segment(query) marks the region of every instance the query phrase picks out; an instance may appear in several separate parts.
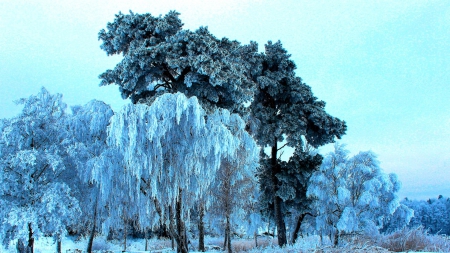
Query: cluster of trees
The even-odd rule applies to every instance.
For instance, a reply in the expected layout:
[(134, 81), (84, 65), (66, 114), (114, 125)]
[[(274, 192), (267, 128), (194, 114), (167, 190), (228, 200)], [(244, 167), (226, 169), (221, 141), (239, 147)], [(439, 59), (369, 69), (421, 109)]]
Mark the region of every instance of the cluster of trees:
[[(306, 192), (304, 185), (295, 195), (297, 185), (306, 184), (305, 178), (299, 178), (300, 182), (286, 179), (287, 175), (303, 169), (281, 161), (279, 157), (280, 150), (284, 147), (290, 147), (298, 150), (297, 155), (308, 160), (308, 154), (302, 151), (306, 144), (316, 147), (332, 142), (343, 135), (346, 129), (345, 122), (327, 114), (324, 109), (325, 103), (314, 97), (309, 86), (303, 83), (295, 73), (295, 64), (279, 42), (266, 44), (264, 53), (259, 53), (257, 43), (251, 42), (248, 46), (225, 38), (219, 40), (203, 27), (195, 31), (185, 30), (176, 12), (171, 12), (163, 17), (154, 17), (149, 14), (118, 14), (113, 22), (107, 24), (107, 30), (100, 30), (99, 37), (102, 42), (101, 48), (109, 55), (123, 54), (123, 59), (116, 67), (101, 74), (102, 85), (113, 84), (119, 85), (123, 98), (131, 98), (133, 103), (151, 105), (163, 94), (183, 93), (188, 97), (196, 97), (208, 116), (218, 110), (227, 110), (238, 115), (245, 120), (247, 132), (253, 136), (259, 146), (271, 149), (269, 156), (262, 153), (260, 171), (261, 205), (268, 215), (273, 217), (278, 231), (278, 241), (281, 246), (287, 243), (285, 217), (288, 207), (300, 203)], [(181, 238), (177, 242), (179, 248), (184, 248)], [(233, 160), (229, 166), (235, 166)], [(283, 141), (283, 146), (277, 146)], [(308, 171), (312, 168), (304, 168)]]
[[(117, 14), (115, 20), (99, 33), (102, 48), (108, 55), (122, 54), (123, 58), (116, 67), (101, 74), (102, 85), (117, 84), (123, 97), (133, 101), (116, 114), (104, 102), (92, 101), (85, 105), (72, 107), (68, 113), (60, 95), (52, 95), (43, 88), (38, 95), (18, 101), (25, 107), (17, 117), (0, 120), (0, 205), (9, 207), (0, 211), (2, 240), (4, 245), (17, 238), (19, 251), (33, 251), (34, 237), (42, 235), (54, 235), (59, 251), (61, 238), (67, 231), (89, 235), (89, 253), (96, 232), (110, 233), (122, 229), (126, 245), (127, 227), (142, 231), (164, 230), (175, 243), (179, 252), (189, 251), (188, 239), (194, 232), (199, 241), (199, 250), (204, 250), (204, 233), (218, 233), (224, 235), (226, 248), (230, 253), (233, 234), (239, 231), (254, 235), (268, 223), (275, 224), (279, 246), (287, 244), (290, 230), (294, 242), (301, 231), (306, 231), (304, 219), (309, 216), (309, 228), (323, 235), (334, 236), (336, 245), (340, 235), (380, 229), (392, 215), (402, 208), (405, 212), (397, 217), (409, 221), (412, 212), (395, 197), (400, 185), (396, 176), (383, 174), (375, 157), (371, 152), (363, 152), (350, 159), (341, 144), (324, 159), (313, 150), (340, 137), (346, 132), (345, 122), (325, 113), (325, 103), (314, 97), (310, 87), (295, 75), (295, 64), (280, 43), (266, 43), (264, 52), (258, 52), (256, 42), (245, 45), (225, 38), (217, 39), (204, 27), (195, 31), (185, 30), (177, 12), (169, 12), (165, 17), (154, 17), (149, 14)], [(286, 146), (296, 150), (288, 161), (280, 160), (280, 154)]]
[(379, 162), (371, 151), (361, 152), (349, 159), (348, 152), (343, 145), (335, 144), (335, 150), (326, 156), (319, 170), (314, 172), (310, 179), (307, 196), (312, 199), (312, 208), (315, 218), (316, 229), (321, 236), (328, 235), (334, 240), (334, 245), (338, 244), (341, 235), (356, 234), (376, 234), (388, 224), (395, 217), (398, 223), (396, 230), (409, 223), (414, 212), (405, 205), (400, 203), (397, 193), (400, 188), (400, 183), (396, 175), (383, 173), (379, 166)]
[(434, 234), (450, 235), (450, 198), (446, 198), (439, 194), (438, 198), (434, 198), (426, 200), (410, 200), (406, 198), (401, 201), (401, 204), (407, 207), (415, 213), (408, 225), (402, 222), (397, 219), (399, 213), (395, 213), (393, 217), (381, 231), (389, 232), (394, 231), (399, 228), (406, 226), (411, 228), (415, 228), (421, 226), (429, 233)]

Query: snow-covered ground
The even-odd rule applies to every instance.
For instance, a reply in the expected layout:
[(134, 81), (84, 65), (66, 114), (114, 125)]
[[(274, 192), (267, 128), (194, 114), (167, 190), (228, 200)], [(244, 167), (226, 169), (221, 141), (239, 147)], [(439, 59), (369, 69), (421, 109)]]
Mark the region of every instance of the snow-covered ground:
[[(254, 240), (235, 240), (233, 246), (236, 252), (246, 251), (252, 253), (285, 253), (309, 252), (317, 250), (321, 252), (391, 252), (383, 248), (370, 246), (360, 247), (350, 246), (337, 251), (329, 246), (319, 246), (319, 241), (318, 237), (311, 236), (304, 238), (294, 245), (290, 245), (282, 249), (266, 240), (260, 239), (258, 243), (264, 247), (254, 248)], [(148, 246), (151, 251), (145, 251), (145, 239), (127, 239), (127, 252), (132, 253), (142, 253), (146, 252), (171, 253), (177, 251), (171, 249), (171, 242), (168, 240), (162, 240), (152, 239), (148, 240)], [(123, 252), (123, 241), (107, 241), (105, 237), (100, 236), (95, 238), (93, 246), (93, 250), (100, 253), (116, 253)], [(87, 238), (77, 239), (74, 237), (65, 237), (62, 242), (62, 253), (77, 253), (86, 252)], [(35, 253), (47, 253), (56, 251), (56, 245), (52, 237), (42, 237), (35, 241)], [(217, 238), (207, 238), (206, 243), (210, 247), (219, 245), (222, 240)], [(10, 247), (6, 249), (0, 245), (0, 252), (9, 253), (16, 253), (15, 243), (11, 243)], [(222, 252), (217, 250), (209, 250), (208, 253), (218, 252)], [(192, 249), (196, 248), (196, 244), (192, 244)], [(196, 253), (195, 250), (190, 252)], [(411, 253), (415, 252), (407, 251)]]
[[(127, 252), (137, 253), (138, 252), (160, 252), (162, 253), (177, 252), (171, 249), (171, 241), (167, 240), (162, 240), (152, 239), (148, 240), (148, 248), (152, 251), (145, 251), (145, 239), (133, 239), (129, 238), (127, 241)], [(107, 241), (105, 237), (101, 236), (95, 238), (93, 245), (93, 250), (98, 252), (113, 253), (123, 251), (123, 241), (119, 241), (115, 240), (111, 241)], [(62, 242), (62, 253), (77, 253), (86, 251), (87, 243), (88, 239), (86, 238), (77, 239), (76, 237), (65, 237)], [(35, 253), (41, 253), (56, 252), (56, 244), (52, 237), (41, 237), (35, 241), (34, 250)], [(14, 241), (10, 245), (8, 249), (0, 245), (0, 253), (16, 253), (16, 245)], [(207, 246), (213, 246), (212, 244)]]
[[(123, 248), (123, 243), (116, 241), (106, 241), (105, 237), (96, 237), (93, 244), (93, 249), (99, 251), (103, 251), (122, 252)], [(74, 237), (66, 237), (62, 242), (62, 252), (66, 253), (73, 252), (77, 252), (76, 249), (81, 250), (85, 252), (87, 245), (87, 238), (83, 238), (78, 240)], [(42, 237), (35, 241), (35, 253), (39, 253), (56, 252), (56, 245), (52, 237)], [(127, 242), (127, 249), (131, 252), (144, 252), (145, 246), (145, 240), (135, 239), (128, 239)], [(11, 243), (9, 249), (6, 249), (0, 246), (0, 252), (16, 252), (15, 243)], [(169, 245), (170, 242), (151, 240), (149, 240), (149, 245), (157, 243), (159, 247), (164, 246), (165, 243)]]

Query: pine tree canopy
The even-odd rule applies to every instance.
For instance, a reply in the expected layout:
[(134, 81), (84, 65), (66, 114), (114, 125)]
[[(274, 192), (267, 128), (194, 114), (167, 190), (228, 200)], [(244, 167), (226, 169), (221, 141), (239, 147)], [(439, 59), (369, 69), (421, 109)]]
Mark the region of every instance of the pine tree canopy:
[(301, 78), (296, 76), (294, 71), (296, 67), (295, 63), (290, 59), (290, 56), (282, 46), (280, 42), (275, 43), (269, 42), (265, 48), (265, 53), (262, 57), (262, 67), (257, 78), (257, 91), (253, 103), (251, 107), (255, 118), (259, 121), (259, 129), (257, 138), (260, 145), (272, 145), (275, 139), (281, 142), (286, 137), (287, 145), (293, 147), (303, 145), (302, 136), (304, 136), (308, 144), (316, 147), (333, 142), (335, 137), (340, 138), (345, 134), (346, 128), (345, 122), (331, 116), (325, 112), (325, 102), (318, 100), (313, 94), (310, 87), (302, 82)]
[(238, 112), (245, 102), (250, 102), (252, 84), (250, 72), (252, 67), (253, 56), (257, 53), (257, 46), (254, 42), (244, 46), (236, 41), (232, 41), (226, 38), (218, 39), (209, 32), (207, 28), (202, 27), (195, 31), (185, 30), (177, 12), (172, 11), (163, 17), (155, 17), (150, 14), (117, 14), (114, 22), (107, 24), (107, 31), (103, 29), (99, 32), (99, 40), (103, 41), (101, 48), (109, 55), (122, 54), (124, 59), (112, 70), (108, 70), (100, 75), (101, 85), (116, 84), (120, 86), (120, 90), (124, 99), (131, 98), (133, 103), (151, 103), (159, 94), (181, 92), (189, 97), (196, 96), (204, 108), (209, 111), (216, 106)]

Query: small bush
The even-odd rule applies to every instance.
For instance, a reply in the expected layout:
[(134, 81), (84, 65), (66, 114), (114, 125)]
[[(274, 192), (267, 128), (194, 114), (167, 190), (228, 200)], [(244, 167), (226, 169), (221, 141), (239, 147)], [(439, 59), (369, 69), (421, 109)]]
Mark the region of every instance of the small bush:
[(439, 235), (432, 235), (428, 234), (426, 230), (422, 227), (418, 227), (413, 229), (407, 228), (400, 230), (388, 235), (383, 236), (380, 241), (379, 246), (395, 252), (416, 251), (422, 251), (445, 252), (450, 252), (450, 242), (449, 238)]

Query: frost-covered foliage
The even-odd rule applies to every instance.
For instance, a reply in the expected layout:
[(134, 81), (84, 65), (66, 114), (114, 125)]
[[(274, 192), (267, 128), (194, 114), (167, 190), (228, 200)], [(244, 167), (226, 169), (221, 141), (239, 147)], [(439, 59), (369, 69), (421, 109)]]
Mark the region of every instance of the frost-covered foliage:
[(98, 177), (94, 174), (99, 172), (99, 170), (95, 169), (98, 164), (102, 154), (107, 147), (107, 128), (113, 112), (109, 105), (97, 100), (93, 100), (83, 106), (76, 106), (72, 107), (72, 115), (69, 116), (67, 123), (70, 135), (70, 141), (69, 152), (76, 166), (78, 175), (84, 183), (89, 183)]
[(402, 201), (401, 203), (400, 201), (400, 206), (396, 209), (392, 216), (387, 217), (387, 218), (380, 231), (381, 232), (385, 234), (387, 233), (391, 233), (404, 228), (413, 224), (411, 221), (413, 220), (416, 215), (415, 210), (409, 207)]
[(253, 43), (247, 46), (242, 46), (238, 41), (231, 41), (226, 38), (218, 39), (209, 32), (206, 27), (202, 27), (195, 31), (185, 30), (177, 12), (173, 11), (164, 16), (155, 17), (148, 13), (144, 14), (137, 14), (130, 12), (130, 14), (117, 14), (114, 22), (107, 24), (107, 30), (102, 29), (99, 33), (99, 38), (102, 42), (101, 48), (109, 55), (123, 54), (123, 60), (112, 70), (108, 70), (99, 76), (102, 80), (101, 85), (118, 84), (123, 98), (131, 98), (134, 103), (139, 102), (150, 104), (155, 98), (164, 93), (170, 93), (183, 92), (187, 97), (196, 96), (204, 108), (209, 111), (215, 106), (228, 109), (232, 111), (239, 110), (246, 101), (250, 101), (252, 83), (249, 72), (251, 64), (252, 55), (257, 53), (257, 45)]
[[(450, 235), (450, 198), (446, 198), (439, 194), (439, 197), (430, 199), (426, 201), (424, 200), (413, 200), (405, 199), (400, 202), (414, 211), (414, 216), (408, 226), (411, 228), (415, 228), (420, 226), (427, 230), (430, 234), (441, 234)], [(395, 229), (401, 229), (403, 224), (399, 224), (394, 220), (390, 221), (386, 229), (387, 231), (391, 231)]]
[(298, 167), (290, 167), (286, 164), (282, 164), (277, 152), (282, 148), (278, 147), (279, 143), (284, 141), (286, 146), (301, 150), (307, 143), (314, 147), (333, 142), (335, 137), (340, 138), (346, 131), (346, 123), (325, 113), (325, 102), (318, 100), (313, 94), (310, 87), (302, 82), (301, 78), (296, 76), (295, 70), (296, 66), (280, 42), (274, 43), (269, 42), (265, 47), (265, 53), (259, 57), (259, 71), (253, 75), (257, 83), (254, 99), (250, 106), (255, 135), (259, 145), (263, 147), (271, 147), (270, 156), (262, 159), (268, 161), (263, 164), (262, 170), (267, 180), (260, 180), (263, 196), (263, 207), (272, 209), (277, 226), (279, 245), (286, 245), (286, 232), (283, 214), (285, 210), (282, 204), (284, 200), (293, 199), (294, 190), (296, 182), (280, 181), (281, 174), (296, 174), (290, 168), (300, 171), (306, 168)]
[(32, 248), (33, 238), (43, 233), (50, 234), (64, 234), (67, 225), (71, 225), (76, 221), (80, 211), (77, 199), (74, 198), (68, 185), (63, 182), (60, 177), (66, 170), (70, 170), (70, 164), (66, 150), (68, 133), (64, 124), (66, 106), (62, 101), (62, 94), (51, 95), (44, 87), (40, 92), (35, 96), (19, 100), (18, 103), (24, 106), (21, 113), (14, 118), (3, 120), (0, 136), (0, 194), (0, 199), (2, 203), (1, 220), (1, 236), (5, 245), (12, 239), (28, 240), (28, 245)]
[(98, 186), (92, 182), (96, 177), (94, 173), (100, 171), (95, 169), (98, 165), (102, 154), (107, 147), (107, 129), (109, 121), (113, 114), (113, 112), (109, 105), (97, 100), (93, 100), (82, 106), (72, 106), (72, 114), (68, 116), (67, 123), (70, 136), (70, 145), (68, 148), (69, 153), (76, 169), (71, 174), (66, 175), (68, 184), (71, 185), (72, 190), (76, 192), (80, 205), (83, 214), (77, 223), (77, 226), (73, 228), (76, 232), (84, 234), (97, 222), (95, 214), (98, 209), (97, 196), (99, 191)]
[(278, 142), (286, 141), (286, 145), (291, 147), (304, 146), (306, 141), (310, 146), (317, 147), (329, 143), (334, 142), (334, 138), (339, 138), (345, 134), (346, 127), (345, 122), (329, 115), (325, 111), (325, 102), (318, 100), (313, 94), (310, 87), (301, 80), (295, 73), (296, 66), (280, 42), (274, 43), (270, 42), (265, 45), (265, 53), (261, 57), (261, 67), (260, 71), (257, 75), (257, 91), (251, 106), (252, 113), (258, 124), (258, 130), (256, 133), (258, 143), (262, 146), (273, 146), (275, 140)]
[(150, 198), (144, 196), (140, 190), (141, 180), (139, 177), (135, 177), (131, 175), (131, 169), (127, 165), (118, 149), (111, 147), (103, 152), (100, 159), (96, 163), (94, 171), (94, 179), (100, 188), (100, 195), (98, 201), (98, 205), (102, 208), (98, 211), (101, 213), (102, 225), (102, 231), (105, 235), (113, 231), (123, 230), (125, 237), (127, 234), (128, 223), (134, 224), (136, 230), (144, 231), (146, 229), (151, 228), (151, 222), (156, 221), (156, 213), (152, 213), (154, 209)]
[[(257, 182), (255, 176), (257, 162), (259, 153), (255, 143), (248, 142), (253, 146), (251, 150), (253, 160), (249, 165), (243, 166), (242, 156), (249, 154), (243, 146), (242, 152), (237, 153), (237, 157), (222, 161), (220, 168), (217, 172), (209, 194), (206, 195), (210, 197), (211, 204), (207, 209), (208, 217), (218, 219), (220, 222), (212, 220), (211, 223), (219, 225), (213, 229), (220, 229), (227, 239), (231, 240), (232, 233), (239, 233), (246, 225), (246, 232), (254, 233), (261, 224), (258, 219), (257, 200), (258, 195)], [(247, 231), (248, 227), (252, 231)]]
[[(150, 105), (160, 94), (182, 92), (188, 97), (195, 96), (206, 111), (210, 114), (216, 108), (223, 108), (240, 113), (251, 111), (252, 131), (255, 135), (259, 145), (263, 147), (268, 146), (272, 148), (271, 160), (268, 178), (273, 179), (262, 188), (272, 189), (267, 205), (273, 205), (279, 233), (279, 239), (281, 246), (286, 243), (285, 225), (281, 214), (285, 211), (281, 205), (283, 201), (279, 194), (291, 194), (286, 191), (292, 184), (280, 191), (278, 181), (279, 167), (277, 144), (285, 139), (287, 146), (295, 148), (303, 146), (303, 139), (315, 147), (334, 141), (335, 137), (339, 138), (345, 133), (346, 127), (344, 122), (327, 114), (324, 109), (325, 103), (314, 97), (309, 86), (303, 83), (295, 74), (295, 65), (280, 43), (268, 43), (264, 54), (258, 54), (256, 42), (244, 46), (237, 42), (225, 38), (218, 40), (204, 26), (195, 31), (183, 30), (183, 25), (176, 12), (169, 12), (165, 17), (154, 17), (149, 14), (117, 14), (115, 20), (107, 25), (107, 30), (100, 30), (99, 39), (103, 42), (101, 47), (108, 55), (123, 54), (123, 60), (112, 70), (108, 70), (100, 75), (102, 85), (115, 84), (119, 85), (123, 98), (130, 98), (135, 103), (145, 103)], [(245, 108), (246, 102), (252, 105)], [(283, 199), (291, 197), (282, 195)]]
[(450, 252), (450, 241), (448, 236), (437, 235), (433, 235), (429, 234), (427, 230), (422, 227), (416, 227), (412, 228), (403, 228), (394, 232), (382, 236), (378, 240), (378, 245), (386, 249), (390, 252)]
[[(108, 142), (111, 148), (103, 161), (104, 165), (96, 168), (102, 168), (102, 173), (96, 173), (101, 188), (103, 201), (122, 201), (126, 199), (133, 205), (127, 205), (127, 215), (133, 214), (140, 218), (139, 222), (141, 227), (161, 225), (160, 221), (169, 228), (173, 226), (172, 221), (176, 218), (177, 222), (189, 222), (189, 213), (198, 198), (205, 194), (221, 165), (222, 160), (238, 156), (238, 152), (242, 152), (243, 159), (235, 164), (244, 167), (255, 167), (254, 146), (254, 142), (243, 129), (245, 125), (241, 118), (235, 114), (230, 114), (227, 110), (221, 109), (207, 115), (195, 97), (188, 98), (182, 93), (165, 94), (155, 99), (151, 106), (143, 104), (131, 104), (124, 107), (121, 112), (112, 117), (108, 133)], [(124, 187), (118, 188), (110, 178), (104, 175), (113, 175)], [(159, 219), (147, 219), (158, 215)], [(170, 229), (173, 234), (177, 233), (174, 229)], [(110, 194), (114, 194), (114, 198), (110, 198)], [(113, 202), (110, 207), (115, 207)], [(180, 234), (174, 237), (184, 236)], [(149, 221), (145, 223), (144, 218)], [(246, 134), (246, 138), (241, 137)]]
[(253, 139), (245, 130), (245, 124), (237, 114), (232, 114), (233, 120), (225, 120), (221, 122), (226, 125), (233, 135), (239, 138), (241, 144), (238, 148), (237, 152), (232, 156), (228, 156), (223, 159), (208, 193), (203, 200), (206, 202), (205, 208), (209, 218), (219, 219), (222, 222), (211, 222), (219, 225), (224, 233), (227, 240), (227, 245), (231, 246), (231, 233), (239, 231), (245, 223), (249, 229), (251, 233), (255, 232), (259, 224), (258, 220), (257, 199), (258, 195), (257, 182), (255, 176), (259, 158), (259, 149)]
[[(311, 178), (307, 194), (313, 201), (313, 209), (316, 213), (316, 227), (319, 232), (324, 235), (335, 234), (335, 244), (337, 244), (339, 236), (343, 234), (360, 233), (376, 233), (394, 213), (400, 205), (399, 199), (396, 195), (400, 188), (400, 183), (395, 174), (384, 174), (380, 168), (378, 160), (372, 152), (361, 152), (353, 157), (348, 158), (348, 152), (343, 145), (335, 144), (335, 150), (326, 156), (319, 171), (315, 172)], [(406, 212), (403, 218), (408, 222), (412, 215), (412, 212)]]

